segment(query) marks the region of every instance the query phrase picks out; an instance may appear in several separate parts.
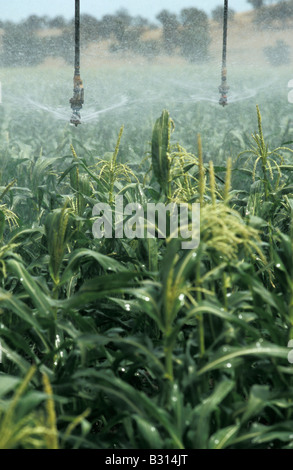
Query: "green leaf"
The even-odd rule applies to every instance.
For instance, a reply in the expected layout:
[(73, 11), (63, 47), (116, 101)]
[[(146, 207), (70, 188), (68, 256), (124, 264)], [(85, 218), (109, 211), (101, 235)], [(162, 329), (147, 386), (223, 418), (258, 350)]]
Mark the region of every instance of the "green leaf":
[(134, 418), (137, 424), (139, 432), (148, 444), (148, 448), (151, 449), (163, 449), (164, 445), (159, 433), (155, 426), (146, 419), (142, 418), (141, 416), (135, 415)]
[(64, 271), (61, 277), (60, 285), (64, 284), (76, 271), (76, 268), (80, 268), (82, 261), (87, 261), (91, 259), (95, 260), (97, 263), (103, 267), (105, 271), (122, 272), (126, 272), (127, 270), (124, 266), (112, 257), (104, 255), (98, 252), (92, 250), (86, 249), (80, 249), (75, 251), (69, 258), (67, 266)]
[(18, 386), (21, 381), (21, 378), (19, 377), (10, 376), (6, 374), (2, 373), (0, 373), (0, 397), (3, 397), (8, 393), (12, 391)]
[(218, 407), (227, 396), (231, 392), (235, 385), (233, 381), (229, 380), (224, 380), (217, 385), (212, 394), (196, 407), (192, 413), (193, 427), (196, 431), (196, 448), (201, 449), (207, 449), (209, 445), (210, 425), (210, 416)]
[(137, 277), (137, 273), (127, 272), (122, 272), (120, 273), (95, 277), (84, 283), (77, 293), (68, 299), (65, 299), (61, 301), (57, 301), (51, 300), (51, 305), (64, 309), (78, 308), (86, 305), (99, 299), (118, 294), (125, 294), (134, 284), (133, 280)]
[(209, 444), (208, 448), (211, 449), (223, 449), (229, 447), (229, 446), (233, 441), (239, 430), (240, 426), (241, 425), (231, 425), (221, 429), (211, 436), (209, 440)]
[(288, 349), (268, 343), (261, 343), (261, 344), (243, 348), (242, 347), (236, 348), (231, 348), (231, 352), (215, 359), (202, 368), (198, 371), (198, 375), (201, 375), (209, 371), (221, 368), (223, 364), (228, 363), (235, 358), (239, 357), (250, 356), (263, 357), (261, 356), (269, 357), (273, 357), (285, 359), (288, 355)]
[(170, 123), (170, 119), (168, 111), (164, 110), (160, 118), (156, 122), (153, 130), (152, 139), (152, 168), (155, 176), (158, 182), (166, 195), (168, 191), (169, 175), (170, 171), (169, 150), (169, 138), (170, 128), (169, 130)]
[(6, 263), (11, 272), (13, 272), (17, 277), (28, 294), (31, 300), (35, 306), (38, 310), (40, 315), (44, 316), (53, 315), (53, 311), (51, 307), (49, 299), (46, 297), (41, 289), (30, 274), (27, 271), (21, 263), (13, 259), (9, 259)]
[(184, 447), (178, 434), (178, 431), (171, 421), (170, 421), (168, 413), (160, 407), (143, 392), (137, 390), (127, 383), (115, 377), (111, 374), (107, 374), (89, 369), (75, 372), (74, 378), (79, 379), (84, 378), (83, 383), (88, 382), (91, 389), (95, 388), (119, 400), (119, 406), (126, 406), (137, 415), (149, 420), (155, 420), (162, 426), (169, 435), (171, 437), (174, 448), (183, 449)]
[(0, 241), (2, 240), (4, 232), (5, 226), (5, 215), (3, 211), (0, 211)]
[(248, 401), (245, 412), (240, 420), (243, 422), (247, 421), (253, 417), (257, 415), (268, 405), (271, 395), (270, 391), (268, 386), (260, 385), (254, 385), (251, 389)]

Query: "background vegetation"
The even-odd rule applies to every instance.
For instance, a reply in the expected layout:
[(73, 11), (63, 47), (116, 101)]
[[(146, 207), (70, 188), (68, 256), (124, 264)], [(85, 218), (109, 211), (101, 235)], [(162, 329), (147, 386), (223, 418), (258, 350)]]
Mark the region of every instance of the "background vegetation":
[[(106, 15), (100, 20), (86, 14), (81, 15), (81, 42), (84, 48), (90, 43), (111, 39), (110, 51), (114, 52), (130, 50), (138, 54), (156, 56), (159, 52), (170, 54), (176, 51), (191, 61), (206, 60), (210, 38), (209, 37), (207, 14), (195, 8), (190, 8), (182, 11), (179, 17), (166, 11), (162, 11), (157, 17), (163, 28), (162, 41), (142, 39), (142, 35), (148, 30), (159, 27), (140, 17), (133, 17), (125, 10), (120, 10), (114, 15)], [(33, 16), (19, 24), (8, 22), (1, 23), (4, 30), (2, 45), (1, 63), (5, 66), (32, 65), (40, 63), (47, 57), (62, 57), (71, 64), (74, 51), (74, 20), (67, 22), (61, 16), (52, 19)], [(39, 32), (50, 29), (57, 32), (43, 36)], [(198, 49), (198, 54), (194, 56), (194, 49)]]
[[(178, 15), (163, 9), (158, 15), (155, 24), (140, 16), (134, 17), (129, 14), (127, 10), (121, 9), (114, 14), (104, 15), (100, 20), (88, 14), (81, 15), (81, 40), (83, 51), (87, 49), (89, 45), (105, 43), (110, 52), (122, 54), (129, 52), (136, 55), (153, 59), (160, 55), (183, 57), (186, 61), (200, 63), (210, 59), (210, 45), (212, 40), (209, 16), (203, 11), (193, 7), (184, 9)], [(25, 20), (17, 24), (10, 21), (0, 21), (0, 27), (3, 33), (1, 37), (0, 62), (1, 66), (31, 66), (43, 63), (48, 57), (62, 58), (71, 65), (74, 55), (74, 20), (67, 20), (59, 16), (52, 18), (32, 15)], [(250, 2), (255, 9), (252, 20), (256, 28), (278, 30), (290, 28), (293, 12), (292, 0), (276, 2), (272, 5), (268, 2)], [(284, 44), (276, 44), (277, 49), (270, 52), (264, 49), (265, 55), (272, 65), (282, 65), (289, 57), (287, 42), (283, 40)], [(211, 13), (211, 19), (221, 27), (223, 20), (223, 6), (219, 5)], [(231, 26), (235, 18), (235, 11), (230, 7), (229, 12), (229, 21)], [(153, 35), (152, 31), (160, 29), (160, 34)], [(279, 51), (283, 59), (278, 62)]]

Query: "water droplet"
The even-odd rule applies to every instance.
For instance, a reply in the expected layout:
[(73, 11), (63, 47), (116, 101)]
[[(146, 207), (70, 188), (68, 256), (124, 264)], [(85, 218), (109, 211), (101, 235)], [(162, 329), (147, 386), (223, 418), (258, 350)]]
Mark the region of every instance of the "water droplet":
[(256, 343), (256, 347), (259, 348), (263, 345), (260, 344), (264, 341), (263, 340), (261, 337)]
[(150, 300), (150, 298), (146, 296), (142, 298), (147, 302), (151, 301)]
[(227, 295), (228, 299), (232, 294), (233, 293), (228, 293)]
[(131, 308), (130, 304), (125, 304), (125, 308), (128, 312), (129, 310), (130, 312)]
[(180, 294), (179, 297), (180, 302), (184, 301), (185, 295), (184, 294)]
[(239, 314), (238, 317), (239, 319), (243, 319), (243, 318), (242, 314)]
[(179, 399), (175, 396), (173, 396), (172, 399), (173, 402), (177, 402), (178, 400)]
[(281, 266), (281, 264), (279, 262), (277, 265), (276, 263), (276, 268), (280, 268)]
[(216, 440), (214, 441), (216, 445), (219, 444), (219, 440), (218, 439), (214, 439)]
[(227, 363), (226, 366), (228, 368), (232, 368), (232, 364), (231, 363)]
[(152, 426), (151, 429), (152, 432), (155, 432), (156, 430), (156, 428)]
[(23, 282), (23, 278), (20, 278), (20, 281)]

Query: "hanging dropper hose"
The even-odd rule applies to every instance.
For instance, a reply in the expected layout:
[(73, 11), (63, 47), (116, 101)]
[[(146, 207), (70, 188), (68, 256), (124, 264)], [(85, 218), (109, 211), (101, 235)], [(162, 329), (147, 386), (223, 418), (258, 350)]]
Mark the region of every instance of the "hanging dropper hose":
[(219, 93), (220, 91), (221, 95), (219, 102), (220, 105), (224, 106), (228, 105), (227, 96), (227, 95), (229, 88), (227, 85), (227, 70), (226, 66), (227, 48), (227, 44), (228, 22), (228, 0), (224, 0), (224, 8), (223, 31), (223, 40), (222, 63), (222, 67), (221, 84), (219, 88)]
[(75, 59), (74, 80), (73, 97), (70, 99), (71, 107), (73, 111), (71, 116), (70, 123), (76, 126), (81, 123), (80, 109), (81, 109), (84, 102), (84, 90), (82, 81), (80, 75), (80, 0), (75, 0)]

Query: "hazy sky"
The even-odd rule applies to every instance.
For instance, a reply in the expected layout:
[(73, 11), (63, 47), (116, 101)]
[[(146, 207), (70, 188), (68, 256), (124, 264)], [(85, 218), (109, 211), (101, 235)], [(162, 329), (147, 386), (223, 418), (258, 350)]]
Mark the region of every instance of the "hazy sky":
[[(175, 13), (179, 13), (181, 9), (188, 7), (194, 7), (205, 10), (208, 14), (216, 6), (225, 4), (223, 0), (80, 0), (82, 13), (87, 13), (99, 18), (108, 13), (114, 13), (121, 8), (126, 8), (132, 16), (139, 15), (154, 21), (156, 15), (163, 9), (167, 9), (171, 12)], [(35, 14), (39, 16), (47, 15), (50, 17), (61, 15), (68, 19), (74, 17), (74, 8), (75, 0), (0, 0), (0, 20), (9, 20), (17, 22), (28, 17), (30, 15)], [(245, 11), (250, 9), (250, 4), (245, 0), (230, 0), (229, 6), (236, 11)]]

